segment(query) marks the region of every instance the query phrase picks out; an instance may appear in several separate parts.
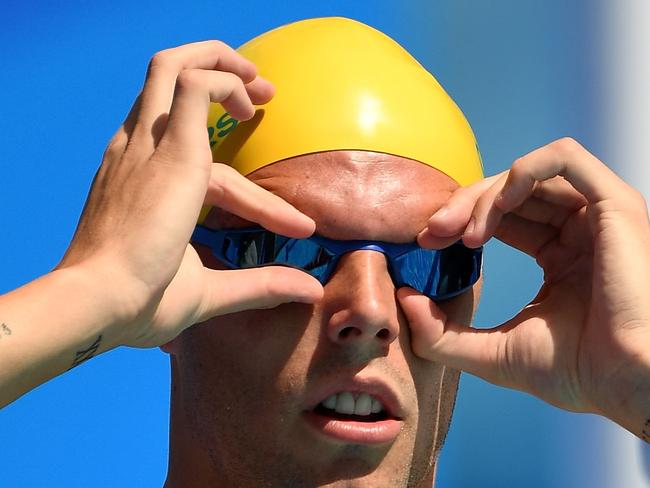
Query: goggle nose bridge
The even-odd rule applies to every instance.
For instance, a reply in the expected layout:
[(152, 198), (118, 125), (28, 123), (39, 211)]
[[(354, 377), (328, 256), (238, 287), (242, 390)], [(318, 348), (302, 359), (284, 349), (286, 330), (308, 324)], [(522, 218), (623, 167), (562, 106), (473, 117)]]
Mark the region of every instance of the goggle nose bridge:
[(325, 271), (319, 279), (322, 285), (326, 284), (338, 266), (341, 257), (352, 252), (359, 251), (371, 251), (380, 253), (385, 257), (388, 272), (396, 288), (401, 280), (401, 276), (397, 272), (396, 267), (393, 262), (395, 258), (384, 248), (375, 244), (365, 244), (357, 246), (353, 245), (344, 250), (340, 249), (338, 253), (324, 245), (334, 256), (332, 260), (328, 265)]

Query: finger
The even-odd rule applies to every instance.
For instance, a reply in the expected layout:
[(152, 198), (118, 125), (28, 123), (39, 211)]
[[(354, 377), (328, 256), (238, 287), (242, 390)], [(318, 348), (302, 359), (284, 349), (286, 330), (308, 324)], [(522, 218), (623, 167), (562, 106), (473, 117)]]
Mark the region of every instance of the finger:
[(564, 207), (572, 210), (576, 210), (588, 204), (584, 196), (575, 189), (567, 180), (560, 176), (556, 176), (547, 180), (541, 181), (536, 184), (533, 191), (533, 196), (549, 203)]
[(509, 211), (521, 205), (533, 192), (537, 182), (560, 176), (564, 177), (567, 181), (591, 203), (596, 203), (603, 200), (614, 197), (622, 192), (626, 192), (627, 185), (605, 165), (574, 140), (565, 138), (538, 149), (515, 161), (508, 174), (508, 178), (505, 186), (497, 201), (499, 208), (505, 211)]
[[(589, 287), (584, 286), (585, 281), (590, 281), (584, 279), (585, 275), (589, 275), (591, 272), (593, 257), (574, 246), (568, 246), (557, 240), (552, 240), (540, 250), (536, 258), (538, 264), (544, 271), (544, 283), (551, 283), (564, 278), (571, 282), (576, 282), (576, 291), (579, 293), (585, 293), (589, 295), (591, 291)], [(586, 296), (585, 301), (590, 301), (590, 297)]]
[(520, 206), (513, 210), (513, 214), (528, 220), (543, 224), (547, 224), (559, 228), (563, 226), (569, 217), (575, 210), (564, 206), (549, 202), (537, 197), (531, 196)]
[(450, 246), (461, 239), (462, 233), (446, 237), (440, 237), (433, 235), (426, 229), (418, 234), (417, 238), (417, 242), (420, 247), (428, 249), (444, 249)]
[[(483, 245), (495, 232), (504, 214), (512, 210), (519, 215), (541, 223), (548, 223), (558, 227), (563, 226), (568, 217), (572, 214), (571, 210), (578, 209), (586, 203), (585, 196), (581, 195), (569, 182), (557, 174), (551, 173), (546, 174), (540, 173), (547, 181), (542, 190), (538, 188), (540, 182), (533, 177), (512, 176), (520, 173), (526, 175), (526, 171), (521, 169), (535, 167), (528, 155), (518, 160), (508, 172), (504, 183), (503, 178), (482, 194), (476, 204), (462, 240), (468, 247), (477, 247)], [(504, 195), (509, 193), (508, 185), (512, 185), (514, 181), (520, 185), (517, 201), (506, 202)], [(558, 205), (533, 196), (536, 192), (553, 199)], [(587, 152), (582, 148), (582, 160)], [(606, 167), (599, 162), (602, 167), (609, 171)]]
[(244, 85), (249, 98), (254, 105), (261, 105), (265, 104), (271, 100), (275, 93), (275, 87), (267, 80), (258, 76), (252, 81)]
[(525, 253), (536, 259), (541, 249), (545, 246), (553, 239), (559, 237), (559, 230), (553, 226), (532, 221), (513, 214), (506, 214), (502, 219), (494, 234), (501, 241)]
[[(252, 116), (254, 109), (246, 93), (241, 79), (232, 73), (194, 69), (184, 71), (178, 76), (168, 122), (164, 134), (149, 161), (157, 163), (146, 166), (150, 179), (156, 179), (165, 184), (159, 188), (152, 184), (147, 191), (157, 191), (148, 198), (164, 199), (177, 215), (190, 216), (187, 220), (183, 219), (177, 222), (175, 232), (187, 226), (186, 230), (188, 238), (199, 215), (200, 209), (205, 197), (212, 167), (212, 158), (206, 126), (207, 115), (210, 102), (221, 103), (235, 114), (249, 109)], [(181, 178), (184, 184), (172, 184)]]
[(561, 244), (568, 247), (572, 247), (584, 252), (593, 252), (594, 240), (593, 242), (592, 231), (586, 207), (583, 207), (570, 215), (565, 224), (561, 229), (560, 240)]
[(500, 223), (505, 211), (494, 205), (495, 199), (501, 192), (507, 178), (507, 173), (503, 173), (486, 191), (484, 191), (476, 201), (467, 225), (463, 234), (462, 239), (464, 244), (469, 247), (476, 248), (482, 246), (485, 242), (491, 238)]
[(545, 280), (556, 279), (563, 276), (571, 270), (577, 259), (581, 256), (589, 256), (593, 251), (593, 243), (585, 208), (573, 214), (569, 218), (566, 225), (561, 229), (549, 225), (531, 221), (514, 214), (505, 214), (495, 232), (494, 236), (506, 244), (519, 250), (536, 259), (538, 265), (544, 270)]
[(592, 265), (594, 249), (594, 244), (591, 227), (585, 206), (571, 215), (561, 230), (557, 239), (551, 239), (548, 244), (542, 247), (536, 255), (537, 263), (544, 269), (545, 281), (547, 282), (562, 278), (573, 272), (583, 268), (584, 258), (589, 265), (589, 273)]
[(504, 175), (500, 174), (485, 179), (467, 187), (458, 188), (449, 199), (429, 220), (426, 228), (417, 237), (418, 244), (423, 247), (440, 249), (448, 246), (460, 239), (466, 227), (477, 199), (492, 185)]
[(171, 105), (176, 79), (180, 72), (189, 69), (215, 70), (229, 72), (239, 77), (243, 83), (250, 83), (257, 77), (257, 71), (255, 65), (229, 46), (220, 41), (205, 41), (185, 45), (159, 52), (152, 59), (149, 65), (143, 93), (143, 105), (141, 122), (151, 125), (160, 113), (168, 112)]
[(256, 222), (273, 232), (290, 237), (303, 238), (310, 236), (315, 230), (315, 222), (284, 200), (254, 183), (229, 166), (219, 163), (213, 163), (210, 181), (206, 195), (205, 204), (218, 207), (252, 222)]
[(280, 266), (268, 266), (270, 267), (235, 270), (214, 270), (205, 268), (207, 285), (197, 319), (198, 323), (218, 315), (222, 315), (252, 309), (269, 309), (284, 303), (295, 302), (311, 304), (320, 300), (323, 295), (322, 285), (313, 277), (299, 270)]
[(254, 108), (247, 94), (240, 78), (231, 73), (193, 69), (184, 71), (178, 76), (167, 126), (156, 152), (173, 155), (174, 161), (190, 163), (199, 161), (202, 165), (206, 160), (211, 162), (211, 156), (206, 128), (206, 124), (209, 102), (220, 103), (235, 117), (242, 119), (248, 119), (254, 115)]
[(189, 69), (217, 70), (231, 73), (241, 79), (242, 83), (250, 86), (252, 103), (264, 104), (272, 97), (274, 88), (269, 82), (257, 76), (257, 69), (253, 63), (222, 42), (218, 41), (204, 41), (162, 51), (153, 57), (149, 66), (142, 94), (142, 108), (133, 134), (139, 142), (130, 145), (144, 157), (152, 153), (166, 126), (166, 115), (169, 111), (173, 99), (174, 89), (179, 73)]
[(412, 349), (417, 356), (427, 360), (442, 363), (450, 367), (468, 372), (495, 384), (503, 386), (512, 386), (512, 378), (509, 369), (502, 359), (508, 347), (508, 335), (509, 329), (503, 326), (495, 329), (475, 329), (449, 320), (438, 306), (427, 297), (409, 288), (402, 288), (397, 291), (399, 303), (408, 320), (411, 337)]

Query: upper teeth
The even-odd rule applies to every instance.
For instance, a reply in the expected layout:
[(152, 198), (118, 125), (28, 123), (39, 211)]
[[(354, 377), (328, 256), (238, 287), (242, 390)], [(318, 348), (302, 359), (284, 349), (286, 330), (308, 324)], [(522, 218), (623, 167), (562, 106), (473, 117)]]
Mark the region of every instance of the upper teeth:
[(369, 415), (372, 413), (377, 413), (383, 411), (383, 405), (376, 399), (366, 393), (355, 395), (349, 392), (344, 392), (332, 395), (322, 402), (323, 407), (334, 410), (338, 413), (344, 414), (365, 415)]

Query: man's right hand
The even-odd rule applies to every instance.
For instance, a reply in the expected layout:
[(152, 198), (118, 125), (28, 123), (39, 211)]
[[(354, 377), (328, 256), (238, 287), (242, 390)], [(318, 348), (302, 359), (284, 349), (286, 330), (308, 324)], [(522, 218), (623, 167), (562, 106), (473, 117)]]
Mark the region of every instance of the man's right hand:
[(275, 89), (271, 83), (257, 75), (255, 65), (220, 41), (206, 41), (162, 51), (151, 60), (143, 89), (126, 120), (109, 144), (94, 182), (73, 241), (58, 268), (79, 270), (106, 294), (105, 306), (112, 311), (123, 335), (118, 343), (139, 347), (157, 346), (168, 342), (189, 326), (214, 316), (252, 308), (270, 308), (289, 301), (311, 303), (322, 297), (322, 288), (316, 279), (298, 270), (280, 267), (230, 271), (207, 270), (188, 242), (203, 204), (218, 206), (278, 233), (293, 237), (307, 237), (313, 233), (315, 226), (313, 221), (286, 202), (254, 184), (227, 165), (212, 163), (206, 124), (209, 102), (219, 102), (237, 120), (249, 120), (255, 113), (254, 104), (264, 104), (272, 98)]

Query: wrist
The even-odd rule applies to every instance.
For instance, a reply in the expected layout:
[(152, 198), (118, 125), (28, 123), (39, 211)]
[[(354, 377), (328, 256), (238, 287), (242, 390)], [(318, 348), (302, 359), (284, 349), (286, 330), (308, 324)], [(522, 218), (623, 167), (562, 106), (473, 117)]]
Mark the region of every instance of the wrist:
[(49, 274), (63, 289), (67, 290), (87, 316), (91, 316), (97, 333), (103, 336), (108, 350), (123, 344), (133, 331), (150, 302), (150, 295), (143, 284), (130, 280), (114, 266), (107, 266), (100, 263), (84, 263), (55, 270)]
[[(600, 402), (602, 406), (597, 413), (609, 418), (646, 442), (650, 442), (650, 351), (643, 351), (631, 355), (615, 376), (610, 377), (607, 381), (609, 385), (606, 401)], [(647, 340), (641, 344), (648, 344)]]
[(129, 320), (138, 306), (130, 305), (128, 300), (120, 299), (120, 295), (129, 296), (128, 288), (121, 295), (113, 291), (121, 285), (119, 278), (95, 269), (77, 266), (60, 268), (0, 297), (0, 319), (4, 327), (4, 335), (0, 344), (0, 408), (46, 381), (102, 353), (121, 345), (129, 329)]

